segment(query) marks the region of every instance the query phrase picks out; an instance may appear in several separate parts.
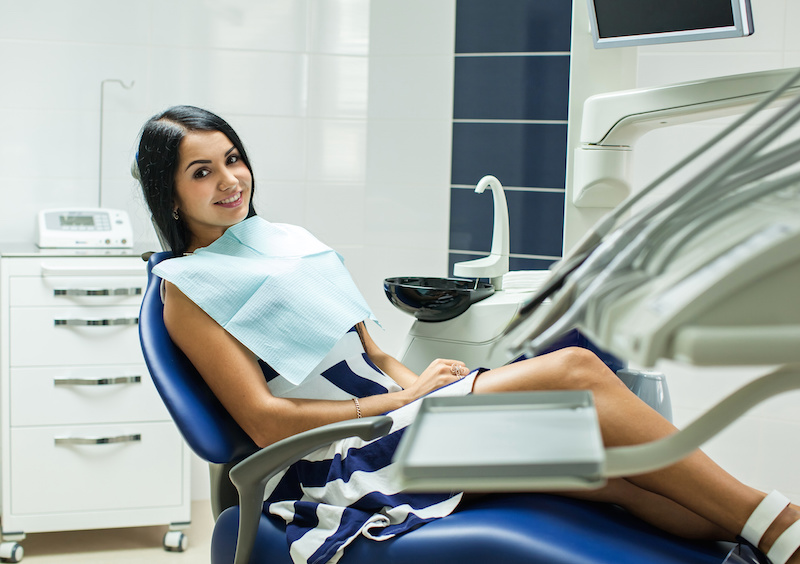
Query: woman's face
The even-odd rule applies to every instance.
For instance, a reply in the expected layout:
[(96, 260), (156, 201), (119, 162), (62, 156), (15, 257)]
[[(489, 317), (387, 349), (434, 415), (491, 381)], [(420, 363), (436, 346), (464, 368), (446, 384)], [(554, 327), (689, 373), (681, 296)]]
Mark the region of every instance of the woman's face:
[(191, 250), (208, 245), (221, 236), (227, 228), (245, 219), (248, 215), (252, 184), (252, 177), (239, 152), (225, 134), (218, 131), (198, 131), (188, 133), (181, 141), (179, 148), (179, 160), (176, 172), (174, 209), (187, 224), (192, 235)]

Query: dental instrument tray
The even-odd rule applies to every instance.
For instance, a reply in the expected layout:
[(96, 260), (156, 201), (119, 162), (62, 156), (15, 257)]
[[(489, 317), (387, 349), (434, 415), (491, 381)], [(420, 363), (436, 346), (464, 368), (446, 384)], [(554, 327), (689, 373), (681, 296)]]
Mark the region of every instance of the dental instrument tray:
[(504, 393), (458, 397), (424, 398), (416, 419), (402, 437), (395, 456), (396, 476), (403, 488), (412, 491), (540, 491), (568, 489), (592, 489), (606, 484), (603, 475), (605, 454), (592, 395), (589, 391), (541, 391), (535, 392)]

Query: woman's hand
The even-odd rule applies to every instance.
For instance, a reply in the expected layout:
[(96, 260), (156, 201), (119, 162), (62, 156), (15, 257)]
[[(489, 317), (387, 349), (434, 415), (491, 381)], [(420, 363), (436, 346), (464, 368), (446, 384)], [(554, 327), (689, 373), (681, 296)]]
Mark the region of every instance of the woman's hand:
[(436, 359), (427, 367), (408, 390), (414, 400), (455, 381), (461, 379), (469, 373), (469, 370), (462, 361), (447, 359)]

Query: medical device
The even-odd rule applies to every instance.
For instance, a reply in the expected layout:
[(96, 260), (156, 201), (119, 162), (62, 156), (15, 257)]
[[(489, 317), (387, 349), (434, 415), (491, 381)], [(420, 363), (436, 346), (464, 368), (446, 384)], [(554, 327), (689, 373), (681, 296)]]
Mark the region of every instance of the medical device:
[[(696, 365), (778, 365), (772, 371), (741, 388), (680, 431), (664, 439), (643, 445), (603, 449), (600, 474), (593, 464), (573, 465), (569, 470), (576, 486), (595, 487), (598, 479), (633, 475), (660, 469), (682, 459), (758, 403), (778, 394), (800, 388), (800, 211), (800, 141), (795, 125), (800, 121), (800, 96), (796, 96), (696, 174), (659, 200), (635, 209), (645, 195), (786, 93), (800, 78), (798, 71), (728, 128), (643, 190), (631, 196), (610, 214), (562, 261), (496, 346), (506, 346), (510, 357), (541, 351), (566, 331), (578, 327), (600, 347), (648, 367), (662, 357)], [(473, 469), (441, 473), (444, 461), (423, 448), (421, 458), (411, 457), (418, 445), (400, 445), (399, 480), (421, 490), (448, 475), (452, 487), (484, 491), (505, 491), (509, 468), (520, 462), (516, 453), (495, 461), (493, 469), (478, 468), (478, 459), (464, 462)], [(551, 452), (538, 456), (543, 468), (529, 479), (535, 489), (562, 488), (564, 468), (556, 466)], [(473, 425), (461, 427), (477, 451), (497, 441), (495, 434)], [(435, 408), (465, 413), (479, 409), (502, 417), (503, 406), (478, 406), (471, 398), (462, 405), (447, 401)], [(573, 421), (587, 437), (597, 437), (596, 422), (590, 417)], [(507, 419), (507, 426), (527, 435), (524, 414)], [(584, 461), (591, 461), (601, 441), (584, 447)], [(550, 408), (540, 402), (540, 408), (556, 412), (565, 408), (558, 401)], [(481, 472), (480, 485), (469, 471)], [(575, 454), (567, 450), (565, 463)], [(548, 308), (538, 307), (549, 297)]]
[(133, 246), (133, 236), (131, 223), (127, 211), (102, 208), (68, 209), (49, 209), (41, 210), (38, 215), (37, 244), (40, 248), (129, 248)]
[(661, 0), (588, 0), (591, 27), (595, 48), (620, 47), (750, 36), (754, 32), (750, 0), (672, 0), (668, 3)]

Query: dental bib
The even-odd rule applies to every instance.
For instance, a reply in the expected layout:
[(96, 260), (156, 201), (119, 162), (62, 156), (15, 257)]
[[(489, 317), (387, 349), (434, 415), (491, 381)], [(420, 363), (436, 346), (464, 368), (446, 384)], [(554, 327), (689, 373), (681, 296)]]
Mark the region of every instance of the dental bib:
[(356, 324), (368, 318), (376, 320), (337, 253), (319, 241), (303, 228), (286, 224), (273, 224), (256, 215), (227, 229), (219, 239), (207, 247), (197, 249), (193, 254), (164, 261), (153, 269), (154, 274), (171, 282), (241, 343), (293, 384), (301, 383), (323, 359), (344, 334)]

